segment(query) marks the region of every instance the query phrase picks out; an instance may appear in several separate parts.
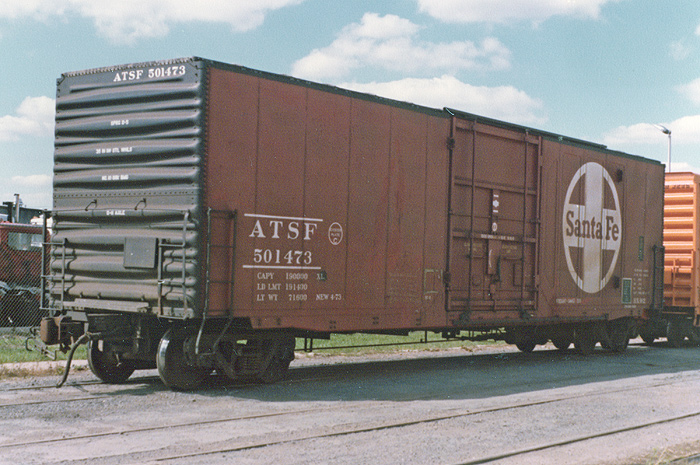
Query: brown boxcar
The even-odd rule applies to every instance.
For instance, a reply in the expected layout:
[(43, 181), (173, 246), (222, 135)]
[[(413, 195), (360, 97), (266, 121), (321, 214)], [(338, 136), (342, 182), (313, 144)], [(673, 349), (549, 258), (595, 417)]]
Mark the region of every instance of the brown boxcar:
[(598, 145), (449, 109), (432, 109), (198, 58), (179, 60), (136, 64), (64, 74), (58, 82), (54, 190), (54, 232), (51, 273), (53, 319), (44, 321), (44, 340), (63, 343), (86, 332), (92, 370), (105, 380), (122, 381), (136, 368), (156, 364), (165, 383), (174, 388), (194, 388), (214, 367), (232, 377), (251, 376), (267, 381), (281, 377), (293, 357), (294, 336), (324, 337), (332, 333), (434, 331), (450, 336), (501, 337), (527, 351), (551, 339), (560, 348), (574, 343), (586, 353), (599, 341), (613, 350), (623, 350), (637, 322), (657, 311), (661, 301), (660, 249), (662, 244), (663, 165)]

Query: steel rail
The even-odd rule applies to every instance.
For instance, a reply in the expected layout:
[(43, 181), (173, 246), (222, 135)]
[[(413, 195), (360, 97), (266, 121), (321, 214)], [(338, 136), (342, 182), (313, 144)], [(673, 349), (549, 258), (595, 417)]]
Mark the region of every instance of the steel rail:
[[(446, 410), (443, 414), (405, 421), (386, 422), (368, 426), (347, 425), (340, 431), (317, 433), (302, 435), (286, 434), (283, 439), (260, 442), (252, 442), (233, 447), (219, 448), (150, 459), (150, 463), (250, 450), (295, 442), (351, 435), (399, 428), (461, 418), (465, 417), (544, 405), (613, 393), (647, 389), (674, 384), (680, 384), (677, 380), (672, 382), (656, 383), (645, 386), (635, 386), (612, 391), (587, 393), (560, 397), (553, 399), (539, 400), (503, 406), (470, 410), (458, 409)], [(55, 443), (63, 443), (71, 441), (142, 433), (150, 431), (169, 430), (176, 428), (188, 428), (206, 425), (282, 416), (336, 410), (332, 406), (323, 408), (294, 410), (253, 415), (247, 415), (175, 424), (148, 426), (122, 430), (64, 437), (50, 438), (16, 443), (0, 444), (0, 449)], [(697, 416), (700, 416), (700, 411), (681, 416), (633, 426), (565, 441), (540, 446), (463, 463), (459, 465), (487, 463), (501, 459), (525, 454), (604, 436)]]
[[(430, 418), (383, 424), (365, 427), (351, 427), (341, 431), (293, 436), (274, 441), (251, 443), (239, 446), (214, 449), (150, 459), (151, 463), (161, 462), (243, 451), (298, 442), (373, 432), (461, 418), (468, 416), (552, 403), (568, 399), (555, 399), (557, 400), (542, 401), (508, 407), (477, 410), (470, 412), (436, 416)], [(700, 411), (678, 416), (593, 434), (502, 454), (465, 462), (461, 462), (455, 465), (478, 465), (545, 450), (603, 437), (641, 429), (649, 427), (700, 416)], [(571, 396), (570, 399), (587, 396)]]
[(465, 462), (460, 462), (455, 465), (479, 465), (528, 454), (556, 448), (600, 438), (637, 430), (700, 416), (700, 411), (682, 415), (620, 428), (614, 429), (608, 431), (600, 432), (560, 441), (524, 449), (522, 449), (506, 453)]
[[(302, 441), (306, 441), (401, 428), (415, 425), (432, 423), (478, 415), (551, 404), (612, 393), (651, 389), (663, 386), (682, 383), (682, 381), (675, 380), (668, 382), (659, 382), (643, 386), (633, 386), (605, 392), (593, 392), (559, 397), (552, 399), (538, 400), (502, 406), (477, 409), (469, 409), (459, 408), (446, 410), (442, 414), (404, 421), (382, 422), (372, 425), (344, 425), (337, 431), (303, 434), (287, 433), (278, 440), (245, 443), (237, 446), (212, 449), (153, 458), (149, 462), (159, 462), (250, 450)], [(186, 428), (240, 421), (335, 410), (332, 406), (319, 408), (291, 410), (253, 415), (245, 415), (175, 424), (146, 426), (129, 429), (64, 437), (48, 438), (14, 443), (0, 444), (0, 450), (12, 448), (73, 441), (141, 433), (152, 431), (171, 430), (175, 428)], [(459, 465), (477, 465), (536, 452), (621, 433), (700, 416), (700, 412), (693, 412), (677, 416), (624, 427), (510, 452), (459, 463)], [(91, 400), (100, 399), (102, 395), (88, 397), (58, 400), (52, 402)], [(37, 404), (52, 401), (36, 401)], [(31, 401), (22, 405), (32, 405)], [(1, 408), (12, 404), (5, 404)]]
[(328, 406), (323, 408), (309, 409), (303, 409), (280, 412), (276, 412), (254, 415), (245, 415), (220, 419), (206, 420), (176, 424), (149, 426), (124, 430), (96, 433), (66, 437), (49, 438), (22, 442), (4, 444), (0, 444), (0, 449), (63, 442), (113, 436), (141, 433), (149, 431), (168, 430), (176, 428), (182, 428), (238, 421), (298, 414), (303, 414), (317, 411), (334, 410)]

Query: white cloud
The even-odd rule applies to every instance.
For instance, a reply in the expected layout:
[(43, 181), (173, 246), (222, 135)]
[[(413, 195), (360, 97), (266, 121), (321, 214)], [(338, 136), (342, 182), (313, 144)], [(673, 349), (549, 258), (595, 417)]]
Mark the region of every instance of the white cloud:
[(28, 16), (40, 20), (44, 20), (51, 16), (63, 13), (68, 2), (65, 0), (45, 1), (41, 0), (26, 0), (22, 1), (10, 0), (0, 0), (0, 17), (15, 19)]
[(48, 97), (40, 96), (42, 97), (28, 97), (24, 99), (16, 110), (16, 115), (8, 115), (0, 117), (0, 141), (4, 141), (17, 140), (24, 136), (48, 136), (52, 134), (54, 126), (55, 105), (54, 100)]
[(15, 185), (19, 187), (26, 188), (37, 188), (50, 187), (52, 184), (52, 177), (49, 175), (38, 174), (40, 175), (17, 176), (13, 176), (10, 181)]
[(476, 22), (503, 23), (515, 21), (532, 21), (537, 23), (554, 16), (570, 16), (595, 19), (599, 17), (601, 6), (609, 2), (620, 0), (478, 0), (418, 0), (419, 10), (442, 21), (450, 23), (469, 23)]
[(686, 44), (683, 40), (675, 41), (670, 43), (670, 55), (674, 60), (681, 61), (689, 57), (692, 52), (692, 48)]
[(677, 90), (686, 96), (694, 103), (700, 105), (700, 78), (699, 78), (687, 84), (677, 87)]
[(132, 43), (141, 38), (161, 37), (167, 34), (171, 26), (179, 23), (198, 22), (228, 23), (235, 31), (247, 31), (260, 25), (269, 11), (300, 3), (305, 0), (257, 0), (253, 2), (248, 0), (122, 0), (118, 1), (108, 0), (0, 0), (0, 18), (13, 18), (28, 17), (43, 21), (51, 17), (76, 15), (92, 20), (99, 34), (116, 43)]
[(529, 96), (524, 92), (509, 86), (492, 87), (474, 86), (460, 81), (453, 76), (445, 75), (439, 78), (423, 79), (410, 78), (389, 82), (353, 83), (340, 84), (341, 87), (394, 99), (436, 108), (448, 107), (493, 118), (524, 124), (542, 124), (547, 120), (543, 117), (538, 115), (543, 106), (542, 102)]
[(621, 126), (616, 128), (604, 135), (604, 143), (611, 146), (617, 146), (633, 144), (656, 144), (660, 139), (661, 132), (651, 124), (645, 123), (639, 123), (631, 126)]
[(678, 143), (682, 144), (687, 143), (700, 143), (700, 115), (692, 115), (683, 117), (672, 122), (667, 126), (672, 132), (672, 136), (674, 139), (674, 143)]
[(672, 171), (677, 172), (687, 172), (700, 173), (700, 165), (696, 165), (685, 162), (680, 162), (672, 161), (671, 163), (672, 167)]
[(359, 23), (354, 23), (344, 28), (336, 40), (326, 47), (314, 50), (308, 55), (293, 64), (292, 75), (309, 79), (336, 79), (348, 74), (351, 70), (365, 66), (373, 66), (395, 71), (412, 72), (439, 70), (451, 72), (459, 70), (494, 70), (507, 69), (510, 65), (510, 51), (495, 38), (487, 38), (478, 45), (470, 41), (443, 43), (422, 42), (415, 39), (420, 27), (406, 19), (393, 15), (380, 16), (374, 13), (366, 13)]
[[(658, 144), (661, 137), (666, 137), (660, 130), (653, 125), (648, 123), (640, 123), (630, 126), (622, 126), (615, 129), (604, 136), (604, 143), (611, 146), (619, 146), (639, 144)], [(693, 115), (683, 117), (669, 123), (660, 123), (670, 130), (673, 144), (695, 144), (700, 143), (700, 115)]]
[(51, 208), (52, 202), (52, 177), (49, 175), (29, 175), (27, 176), (13, 176), (9, 179), (5, 178), (0, 178), (0, 186), (3, 186), (0, 190), (0, 200), (5, 201), (14, 200), (14, 194), (19, 193), (23, 205), (33, 208)]

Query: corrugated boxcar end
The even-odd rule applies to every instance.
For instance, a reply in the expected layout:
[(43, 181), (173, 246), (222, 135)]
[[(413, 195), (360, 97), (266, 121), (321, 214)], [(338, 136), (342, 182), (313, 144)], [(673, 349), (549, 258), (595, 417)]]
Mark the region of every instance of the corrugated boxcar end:
[(686, 337), (695, 342), (700, 341), (700, 262), (698, 255), (700, 228), (700, 175), (689, 172), (666, 173), (665, 183), (664, 206), (664, 308), (660, 316), (644, 334), (646, 340), (652, 340), (657, 337), (666, 337), (671, 345), (678, 347)]
[(191, 60), (174, 60), (67, 73), (58, 81), (54, 181), (54, 232), (51, 270), (54, 277), (50, 284), (55, 307), (112, 311), (147, 312), (175, 318), (190, 318), (202, 313), (200, 230), (204, 220), (202, 191), (204, 151), (204, 66)]
[(172, 59), (148, 61), (109, 66), (66, 72), (61, 74), (57, 81), (59, 85), (64, 79), (72, 77), (111, 72), (119, 72), (127, 70), (135, 70), (145, 68), (151, 68), (188, 63), (196, 64), (198, 62), (206, 63), (211, 61), (195, 56), (190, 57), (184, 57)]

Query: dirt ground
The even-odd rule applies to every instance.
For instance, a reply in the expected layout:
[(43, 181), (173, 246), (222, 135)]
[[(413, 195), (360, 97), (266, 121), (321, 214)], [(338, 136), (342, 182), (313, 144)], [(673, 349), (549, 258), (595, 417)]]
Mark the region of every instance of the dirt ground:
[(492, 463), (507, 464), (657, 464), (700, 452), (700, 349), (688, 347), (679, 349), (633, 344), (624, 354), (612, 354), (599, 349), (590, 357), (545, 348), (526, 355), (509, 346), (479, 348), (469, 352), (459, 349), (366, 356), (301, 356), (293, 363), (287, 380), (273, 385), (231, 385), (214, 376), (202, 390), (190, 394), (166, 390), (154, 371), (138, 372), (124, 385), (104, 385), (85, 369), (74, 371), (65, 387), (55, 390), (56, 375), (3, 379), (0, 389), (0, 464), (98, 463), (103, 464), (156, 463), (179, 464), (304, 464), (313, 463), (358, 464)]

